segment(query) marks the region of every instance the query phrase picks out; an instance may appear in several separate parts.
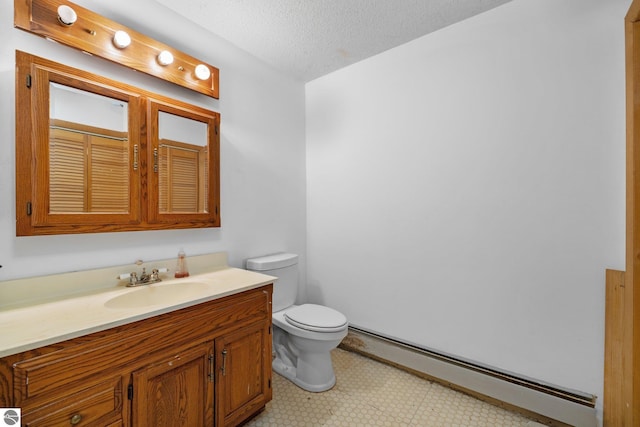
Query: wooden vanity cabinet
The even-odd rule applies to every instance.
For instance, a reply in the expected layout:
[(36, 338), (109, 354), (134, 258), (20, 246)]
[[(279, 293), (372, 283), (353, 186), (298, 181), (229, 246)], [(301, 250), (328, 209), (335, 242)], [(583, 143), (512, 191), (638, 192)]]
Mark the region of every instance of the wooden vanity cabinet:
[(0, 359), (0, 407), (21, 407), (24, 426), (106, 426), (159, 427), (236, 426), (260, 412), (271, 398), (271, 304), (272, 284), (121, 326)]

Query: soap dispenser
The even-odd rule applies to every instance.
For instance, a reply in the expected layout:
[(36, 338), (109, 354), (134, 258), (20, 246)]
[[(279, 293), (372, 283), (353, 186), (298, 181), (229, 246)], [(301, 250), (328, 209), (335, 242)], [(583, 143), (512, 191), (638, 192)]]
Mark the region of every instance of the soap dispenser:
[(181, 248), (180, 250), (177, 259), (177, 263), (175, 271), (175, 278), (181, 278), (188, 277), (189, 275), (187, 265), (185, 252)]

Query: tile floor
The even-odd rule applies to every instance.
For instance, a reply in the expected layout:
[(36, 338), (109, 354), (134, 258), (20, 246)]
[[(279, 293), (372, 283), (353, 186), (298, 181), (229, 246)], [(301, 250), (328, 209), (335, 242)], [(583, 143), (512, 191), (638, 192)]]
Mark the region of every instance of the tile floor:
[(306, 392), (277, 374), (273, 374), (273, 399), (262, 413), (245, 425), (253, 427), (325, 426), (364, 426), (479, 427), (531, 427), (540, 425), (518, 414), (513, 413), (403, 371), (352, 352), (336, 349), (331, 353), (337, 378), (337, 385), (327, 392), (319, 393)]

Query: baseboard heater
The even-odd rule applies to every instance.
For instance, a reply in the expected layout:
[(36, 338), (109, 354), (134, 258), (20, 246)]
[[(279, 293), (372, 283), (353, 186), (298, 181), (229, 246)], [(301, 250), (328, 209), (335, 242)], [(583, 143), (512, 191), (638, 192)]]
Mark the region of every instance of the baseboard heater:
[(501, 371), (453, 356), (399, 341), (356, 326), (350, 326), (348, 335), (339, 346), (345, 349), (356, 352), (390, 364), (496, 404), (525, 414), (544, 424), (555, 426), (597, 427), (597, 420), (595, 406), (596, 397), (590, 394), (566, 389)]

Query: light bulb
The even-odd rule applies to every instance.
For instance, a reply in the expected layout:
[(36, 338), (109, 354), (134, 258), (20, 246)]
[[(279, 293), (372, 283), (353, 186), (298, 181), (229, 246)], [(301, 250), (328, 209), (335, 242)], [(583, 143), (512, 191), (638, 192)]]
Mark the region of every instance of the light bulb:
[(75, 11), (71, 7), (67, 5), (60, 5), (57, 10), (58, 16), (58, 20), (62, 25), (69, 26), (73, 25), (77, 19), (77, 15)]
[(157, 59), (158, 63), (161, 65), (165, 66), (169, 65), (173, 63), (174, 59), (174, 58), (170, 51), (164, 50), (158, 54)]
[(195, 69), (195, 73), (196, 77), (200, 80), (206, 80), (210, 77), (211, 73), (208, 67), (202, 64), (198, 64)]
[(127, 47), (131, 44), (131, 38), (125, 31), (119, 30), (114, 34), (113, 40), (113, 44), (118, 48), (123, 49)]

